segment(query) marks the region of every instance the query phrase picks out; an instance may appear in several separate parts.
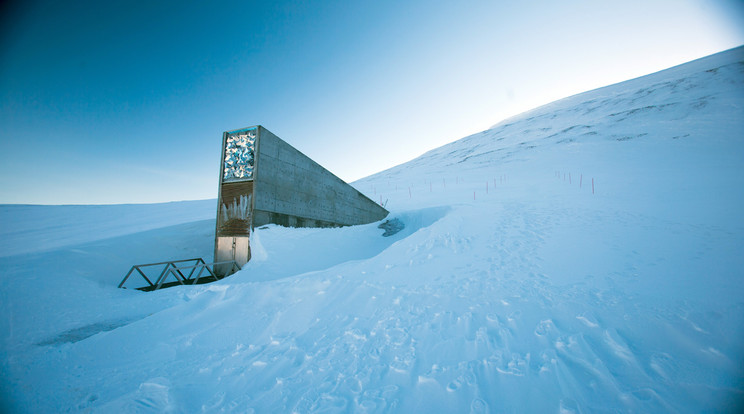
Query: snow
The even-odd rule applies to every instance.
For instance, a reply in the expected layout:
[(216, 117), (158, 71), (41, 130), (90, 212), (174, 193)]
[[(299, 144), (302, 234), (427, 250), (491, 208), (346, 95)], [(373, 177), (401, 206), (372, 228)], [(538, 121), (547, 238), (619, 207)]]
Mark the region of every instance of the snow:
[(37, 252), (154, 229), (173, 225), (214, 218), (216, 206), (216, 202), (211, 200), (201, 200), (175, 203), (132, 205), (65, 205), (61, 206), (43, 205), (0, 205), (0, 257), (32, 252)]
[(212, 258), (215, 201), (119, 206), (3, 206), (0, 210), (2, 244), (0, 290), (3, 387), (7, 410), (45, 412), (688, 412), (741, 410), (744, 397), (744, 257), (740, 254), (744, 239), (744, 48), (738, 48), (655, 74), (560, 100), (429, 152), (416, 159), (353, 184), (374, 200), (382, 199), (406, 228), (387, 238), (377, 224), (333, 229), (292, 229), (271, 225), (254, 232), (254, 259), (240, 272), (218, 283), (146, 293), (115, 288), (132, 264), (192, 257)]

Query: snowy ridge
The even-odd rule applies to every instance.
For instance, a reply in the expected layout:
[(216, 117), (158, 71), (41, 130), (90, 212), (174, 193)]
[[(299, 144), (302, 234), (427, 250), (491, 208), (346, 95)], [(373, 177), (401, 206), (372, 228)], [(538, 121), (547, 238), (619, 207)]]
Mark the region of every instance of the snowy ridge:
[[(742, 111), (740, 105), (744, 51), (738, 48), (660, 72), (573, 96), (543, 106), (506, 120), (484, 131), (432, 150), (412, 161), (371, 176), (361, 181), (365, 181), (397, 175), (415, 166), (444, 167), (465, 163), (469, 167), (493, 166), (511, 162), (520, 150), (533, 149), (538, 145), (580, 143), (599, 139), (630, 140), (648, 135), (649, 123), (664, 123), (662, 131), (655, 124), (654, 131), (664, 132), (646, 139), (677, 139), (690, 136), (688, 128), (691, 124), (697, 128), (716, 125), (718, 117), (730, 125), (732, 111)], [(724, 111), (716, 115), (702, 110), (714, 101), (718, 101), (715, 109)]]
[(144, 293), (114, 288), (129, 263), (148, 257), (211, 256), (213, 218), (37, 252), (1, 257), (2, 365), (9, 404), (20, 411), (65, 412), (663, 412), (738, 411), (744, 400), (744, 285), (742, 281), (744, 233), (744, 198), (737, 189), (744, 188), (744, 48), (739, 48), (655, 74), (560, 100), (429, 152), (412, 161), (354, 183), (372, 199), (383, 201), (407, 228), (386, 239), (376, 224), (336, 229), (289, 229), (273, 226), (255, 231), (255, 257), (240, 273), (215, 284)]

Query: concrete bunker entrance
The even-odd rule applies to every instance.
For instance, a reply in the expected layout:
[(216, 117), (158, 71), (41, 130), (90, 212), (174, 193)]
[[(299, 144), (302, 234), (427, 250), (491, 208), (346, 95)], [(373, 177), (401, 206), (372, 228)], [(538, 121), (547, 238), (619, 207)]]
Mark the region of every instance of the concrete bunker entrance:
[(148, 291), (179, 285), (206, 283), (226, 277), (243, 267), (251, 258), (251, 236), (255, 228), (268, 224), (276, 224), (287, 227), (336, 227), (365, 224), (381, 220), (388, 215), (388, 211), (263, 127), (259, 125), (223, 133), (214, 247), (214, 263), (208, 263), (199, 258), (134, 265), (118, 286), (122, 288), (132, 275), (139, 275), (148, 285), (136, 289)]
[[(365, 224), (381, 220), (388, 215), (388, 211), (272, 133), (261, 125), (223, 132), (215, 240), (215, 262), (234, 260), (241, 267), (251, 259), (250, 240), (253, 229), (268, 224), (276, 224), (287, 227), (334, 227)], [(215, 271), (225, 276), (232, 271), (226, 266), (215, 266)]]

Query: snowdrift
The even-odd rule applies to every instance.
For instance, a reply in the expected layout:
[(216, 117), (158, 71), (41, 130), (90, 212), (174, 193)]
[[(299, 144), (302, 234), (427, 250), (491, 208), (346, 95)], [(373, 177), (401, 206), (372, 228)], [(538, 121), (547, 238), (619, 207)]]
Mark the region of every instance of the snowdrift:
[[(744, 399), (744, 256), (744, 195), (744, 48), (738, 48), (661, 72), (556, 101), (429, 152), (409, 162), (354, 183), (373, 200), (385, 200), (392, 216), (406, 223), (404, 231), (385, 239), (376, 224), (336, 229), (289, 229), (272, 225), (256, 231), (255, 258), (238, 274), (214, 284), (144, 293), (114, 287), (132, 263), (191, 256), (211, 257), (214, 202), (169, 205), (168, 221), (163, 220), (158, 206), (105, 206), (83, 235), (35, 221), (39, 206), (5, 206), (0, 211), (3, 227), (0, 287), (3, 385), (7, 409), (34, 412), (683, 412), (741, 410)], [(87, 214), (88, 206), (44, 208), (60, 222)], [(129, 210), (138, 223), (121, 219), (117, 209)], [(52, 241), (39, 244), (29, 243), (40, 236)]]

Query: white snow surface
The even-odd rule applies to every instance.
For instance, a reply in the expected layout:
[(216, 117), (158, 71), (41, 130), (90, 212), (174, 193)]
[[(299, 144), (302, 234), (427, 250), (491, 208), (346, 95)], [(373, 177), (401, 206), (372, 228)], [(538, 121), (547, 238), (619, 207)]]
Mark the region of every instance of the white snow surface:
[(0, 206), (0, 308), (2, 403), (7, 412), (195, 413), (334, 412), (530, 412), (541, 413), (742, 411), (744, 388), (744, 48), (737, 48), (668, 70), (557, 101), (427, 153), (407, 163), (354, 183), (373, 200), (382, 200), (406, 230), (385, 239), (376, 224), (334, 229), (291, 229), (272, 225), (254, 232), (253, 260), (240, 272), (217, 283), (166, 289), (149, 293), (115, 287), (133, 264), (194, 257), (212, 258), (215, 200), (157, 205), (95, 206)]

